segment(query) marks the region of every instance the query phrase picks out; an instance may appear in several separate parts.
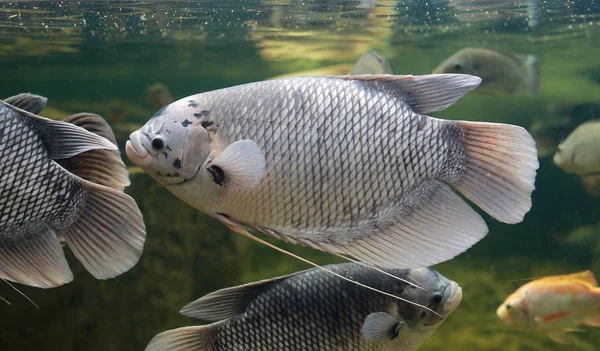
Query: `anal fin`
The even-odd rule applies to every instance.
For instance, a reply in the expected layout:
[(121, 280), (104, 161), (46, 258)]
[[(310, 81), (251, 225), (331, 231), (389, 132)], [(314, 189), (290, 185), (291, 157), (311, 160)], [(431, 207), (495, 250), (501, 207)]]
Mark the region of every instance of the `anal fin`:
[(150, 342), (144, 351), (209, 351), (213, 349), (212, 345), (217, 336), (219, 322), (204, 326), (196, 326), (184, 327), (166, 331), (155, 336)]
[[(0, 241), (0, 278), (22, 284), (36, 287), (47, 288), (57, 287), (73, 281), (73, 275), (66, 260), (63, 250), (54, 232), (50, 227), (45, 226), (39, 231), (26, 236), (30, 238), (22, 240), (6, 240)], [(4, 236), (1, 232), (0, 239)]]
[(357, 259), (386, 268), (407, 268), (426, 267), (448, 260), (465, 251), (485, 236), (488, 231), (487, 225), (481, 216), (462, 199), (446, 184), (440, 183), (439, 187), (427, 201), (422, 202), (419, 207), (414, 207), (411, 212), (399, 215), (391, 225), (367, 236), (345, 244), (315, 244), (324, 249), (333, 250), (352, 256)]

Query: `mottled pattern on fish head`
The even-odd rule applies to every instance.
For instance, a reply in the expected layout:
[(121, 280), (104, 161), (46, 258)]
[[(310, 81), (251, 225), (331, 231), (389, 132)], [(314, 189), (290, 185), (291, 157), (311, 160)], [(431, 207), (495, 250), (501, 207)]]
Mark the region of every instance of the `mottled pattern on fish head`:
[[(402, 319), (414, 329), (419, 329), (423, 330), (431, 328), (434, 330), (438, 327), (441, 321), (456, 309), (462, 297), (462, 291), (458, 284), (446, 278), (434, 270), (429, 268), (408, 269), (408, 273), (398, 274), (400, 277), (416, 283), (421, 289), (414, 286), (406, 285), (399, 286), (400, 290), (395, 292), (395, 294), (419, 305), (410, 304), (402, 301), (397, 302), (398, 314)], [(419, 306), (424, 306), (429, 309), (426, 309)], [(437, 315), (430, 310), (436, 311)]]
[(207, 160), (211, 149), (209, 133), (211, 123), (207, 123), (209, 111), (198, 110), (198, 104), (189, 98), (185, 98), (166, 106), (160, 110), (140, 129), (131, 134), (126, 148), (127, 154), (130, 160), (149, 174), (163, 185), (180, 184), (195, 177)]

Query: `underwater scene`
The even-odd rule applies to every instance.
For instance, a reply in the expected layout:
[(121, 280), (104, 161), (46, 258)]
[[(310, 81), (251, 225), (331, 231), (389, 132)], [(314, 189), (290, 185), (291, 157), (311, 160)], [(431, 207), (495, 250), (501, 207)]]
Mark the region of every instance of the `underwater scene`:
[(0, 335), (0, 350), (397, 350), (496, 350), (501, 351), (600, 350), (600, 163), (600, 2), (593, 0), (307, 0), (216, 0), (204, 1), (0, 1)]

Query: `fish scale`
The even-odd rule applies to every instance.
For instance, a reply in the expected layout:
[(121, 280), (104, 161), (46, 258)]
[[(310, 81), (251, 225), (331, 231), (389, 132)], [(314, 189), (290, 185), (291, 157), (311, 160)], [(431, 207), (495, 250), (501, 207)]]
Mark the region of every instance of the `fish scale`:
[[(56, 228), (63, 228), (71, 223), (78, 215), (80, 205), (85, 202), (85, 193), (77, 180), (66, 174), (62, 168), (51, 160), (47, 150), (36, 134), (35, 127), (24, 118), (3, 107), (0, 116), (0, 129), (5, 131), (4, 136), (0, 141), (0, 159), (5, 160), (0, 167), (0, 178), (2, 182), (0, 186), (0, 232), (7, 235), (0, 235), (0, 240), (14, 240), (23, 239), (28, 232), (27, 228), (33, 222), (45, 223)], [(11, 158), (18, 152), (32, 153), (29, 157)]]
[[(256, 189), (240, 190), (234, 201), (221, 203), (220, 212), (234, 213), (237, 220), (250, 223), (269, 223), (268, 227), (275, 230), (291, 222), (295, 227), (306, 228), (316, 226), (328, 228), (345, 221), (352, 221), (357, 217), (370, 216), (374, 203), (400, 205), (397, 201), (405, 191), (415, 186), (415, 175), (423, 175), (431, 179), (442, 176), (431, 172), (434, 161), (445, 157), (444, 149), (437, 146), (440, 130), (445, 130), (443, 123), (431, 120), (427, 121), (417, 118), (399, 101), (395, 104), (381, 97), (381, 93), (356, 87), (349, 82), (338, 82), (344, 88), (326, 84), (320, 89), (308, 89), (308, 85), (314, 84), (311, 80), (291, 80), (281, 88), (291, 105), (301, 96), (303, 109), (284, 116), (276, 108), (263, 110), (265, 105), (277, 107), (277, 103), (269, 103), (269, 95), (262, 96), (261, 113), (253, 114), (254, 118), (240, 118), (242, 105), (225, 104), (224, 99), (232, 100), (231, 94), (207, 93), (211, 102), (208, 107), (217, 122), (222, 126), (235, 125), (236, 128), (220, 128), (217, 135), (220, 141), (227, 144), (242, 138), (256, 140), (259, 146), (264, 146), (264, 139), (256, 131), (264, 128), (250, 128), (251, 124), (265, 124), (266, 129), (271, 125), (270, 120), (280, 120), (291, 125), (297, 132), (290, 132), (290, 139), (278, 138), (273, 141), (272, 150), (284, 150), (281, 158), (277, 159), (271, 154), (265, 155), (272, 170)], [(398, 145), (408, 145), (401, 152), (403, 156), (384, 161), (383, 147), (374, 148), (382, 153), (369, 153), (370, 143)], [(318, 142), (327, 139), (345, 149), (355, 149), (359, 151), (355, 160), (342, 159), (335, 147), (323, 148)], [(339, 98), (338, 109), (332, 110), (336, 115), (327, 114), (329, 105), (323, 104), (319, 94)], [(372, 124), (387, 114), (405, 116), (397, 119), (386, 119), (391, 125), (386, 129), (374, 128)], [(416, 146), (423, 142), (432, 144), (431, 149), (440, 150), (424, 158), (418, 156), (423, 154)], [(269, 174), (288, 173), (290, 182), (286, 184), (269, 181)], [(346, 138), (340, 125), (358, 128), (360, 134), (354, 138)], [(310, 215), (308, 207), (302, 207), (304, 203), (316, 203), (321, 210), (316, 217)], [(387, 180), (379, 175), (392, 175), (393, 190), (382, 189), (379, 185)], [(299, 148), (302, 143), (296, 138), (311, 135), (313, 144), (306, 148)], [(239, 88), (233, 98), (243, 101), (249, 93)], [(379, 166), (377, 174), (372, 174), (369, 163)], [(350, 169), (350, 174), (346, 178), (343, 172), (333, 172), (337, 169)], [(338, 89), (350, 89), (351, 93), (346, 92), (343, 96), (337, 94)], [(370, 226), (364, 225), (355, 230), (362, 233)], [(381, 132), (392, 129), (401, 130), (395, 134)], [(324, 165), (329, 159), (335, 163), (331, 168)], [(420, 135), (416, 130), (419, 123), (424, 125)], [(309, 168), (313, 173), (312, 178), (304, 173)], [(274, 130), (272, 136), (277, 136), (282, 132)], [(304, 196), (308, 197), (307, 201), (296, 201)], [(261, 212), (257, 210), (266, 206), (269, 210)], [(298, 160), (304, 160), (304, 164), (294, 164)], [(368, 100), (372, 109), (365, 109)], [(346, 182), (341, 186), (333, 186), (339, 182)], [(349, 207), (354, 211), (343, 211)], [(269, 198), (262, 193), (272, 194)], [(331, 135), (341, 136), (331, 139)], [(375, 181), (368, 181), (375, 176)]]

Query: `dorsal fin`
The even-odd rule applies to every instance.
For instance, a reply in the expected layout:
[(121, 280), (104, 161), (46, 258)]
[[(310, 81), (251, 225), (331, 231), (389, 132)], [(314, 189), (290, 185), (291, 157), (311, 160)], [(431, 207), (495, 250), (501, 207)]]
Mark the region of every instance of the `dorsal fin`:
[(37, 114), (46, 106), (48, 98), (39, 95), (28, 93), (22, 93), (17, 95), (4, 99), (5, 102), (11, 105), (32, 113)]
[(220, 321), (243, 313), (250, 302), (255, 298), (274, 284), (290, 277), (305, 272), (303, 271), (282, 276), (250, 283), (234, 287), (222, 289), (208, 294), (190, 303), (183, 308), (180, 313), (186, 316), (211, 321)]
[(583, 281), (587, 283), (592, 285), (593, 287), (597, 287), (598, 285), (594, 275), (590, 270), (586, 270), (586, 271), (579, 272), (566, 275), (565, 277), (571, 279)]
[(372, 84), (376, 87), (377, 83), (382, 84), (397, 91), (399, 95), (403, 96), (415, 112), (420, 113), (425, 113), (439, 111), (443, 110), (453, 104), (464, 95), (478, 86), (481, 82), (481, 78), (475, 76), (464, 74), (431, 74), (418, 76), (408, 75), (362, 75), (338, 76), (338, 78), (349, 80), (354, 80)]

